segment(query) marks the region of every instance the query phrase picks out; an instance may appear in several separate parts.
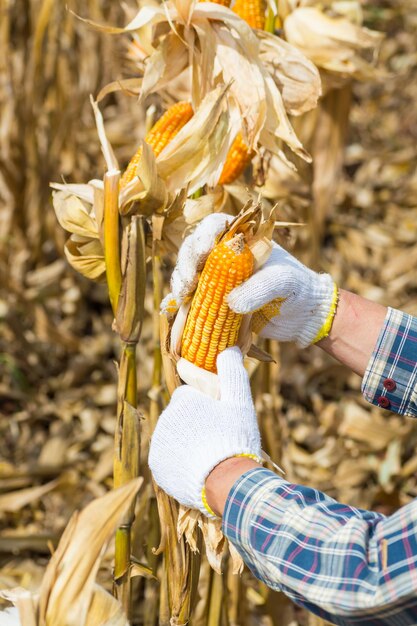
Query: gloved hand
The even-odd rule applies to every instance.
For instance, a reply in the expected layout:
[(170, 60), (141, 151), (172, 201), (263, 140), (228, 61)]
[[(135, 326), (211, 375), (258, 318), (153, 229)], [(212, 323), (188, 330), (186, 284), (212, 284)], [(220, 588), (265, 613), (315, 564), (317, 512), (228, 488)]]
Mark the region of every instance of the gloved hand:
[[(272, 252), (267, 262), (249, 279), (230, 293), (228, 297), (229, 306), (237, 313), (257, 312), (254, 318), (254, 330), (263, 337), (285, 341), (294, 341), (301, 347), (306, 347), (329, 334), (335, 312), (338, 295), (337, 288), (330, 275), (316, 273), (305, 266), (279, 245), (274, 243)], [(171, 293), (163, 300), (162, 309), (168, 312), (174, 312), (186, 297), (195, 287), (198, 265), (207, 257), (215, 242), (216, 236), (233, 217), (223, 213), (211, 214), (203, 219), (192, 234), (186, 238), (179, 252), (176, 266), (171, 279)]]
[(229, 293), (228, 302), (231, 309), (241, 314), (261, 310), (256, 316), (264, 318), (264, 325), (259, 334), (263, 337), (285, 341), (294, 341), (301, 347), (306, 347), (324, 337), (329, 333), (337, 305), (338, 293), (337, 287), (329, 274), (320, 274), (309, 269), (279, 245), (274, 243), (272, 252), (268, 260), (257, 272), (241, 285)]
[(206, 503), (204, 488), (206, 478), (214, 467), (224, 460), (234, 456), (248, 456), (261, 462), (261, 446), (259, 429), (252, 399), (248, 375), (243, 365), (242, 355), (238, 347), (232, 347), (219, 354), (217, 364), (221, 395), (220, 400), (214, 400), (205, 394), (186, 385), (176, 389), (167, 408), (162, 413), (152, 436), (149, 454), (149, 465), (156, 483), (165, 491), (186, 507), (198, 509), (209, 517), (215, 517)]

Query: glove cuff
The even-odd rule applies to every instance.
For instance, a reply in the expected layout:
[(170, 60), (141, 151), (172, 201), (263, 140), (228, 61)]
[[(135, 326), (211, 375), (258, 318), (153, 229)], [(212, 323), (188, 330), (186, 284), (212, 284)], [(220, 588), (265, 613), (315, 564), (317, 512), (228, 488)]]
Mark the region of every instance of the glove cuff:
[[(218, 519), (219, 517), (211, 508), (207, 500), (206, 489), (204, 484), (201, 494), (201, 498), (204, 508), (205, 509), (201, 511), (208, 517), (214, 519)], [(242, 457), (251, 459), (262, 465), (264, 461), (264, 459), (255, 454), (245, 453), (240, 453), (242, 454), (237, 454), (232, 457), (227, 458), (233, 458)]]
[(197, 509), (208, 517), (215, 518), (219, 517), (211, 510), (208, 504), (205, 493), (205, 483), (207, 478), (213, 469), (223, 461), (229, 458), (236, 457), (244, 457), (251, 458), (262, 464), (262, 454), (261, 449), (255, 452), (253, 448), (246, 445), (239, 445), (237, 441), (233, 447), (229, 446), (227, 452), (225, 449), (217, 451), (217, 456), (213, 456), (210, 460), (210, 466), (205, 465), (204, 473), (194, 476), (194, 480), (190, 480), (188, 487), (189, 490), (188, 495), (191, 501), (185, 505)]
[(338, 299), (338, 288), (329, 274), (316, 274), (310, 296), (310, 305), (308, 308), (308, 316), (303, 326), (298, 334), (296, 342), (299, 347), (304, 348), (317, 342), (329, 334), (333, 321), (336, 310)]

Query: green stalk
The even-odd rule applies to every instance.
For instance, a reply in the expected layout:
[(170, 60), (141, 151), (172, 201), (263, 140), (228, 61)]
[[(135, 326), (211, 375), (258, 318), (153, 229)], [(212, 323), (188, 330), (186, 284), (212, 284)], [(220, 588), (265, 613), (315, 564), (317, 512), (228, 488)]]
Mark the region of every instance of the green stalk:
[[(115, 312), (116, 328), (121, 338), (122, 348), (119, 371), (117, 417), (114, 452), (114, 487), (122, 486), (139, 475), (140, 435), (140, 425), (137, 407), (138, 400), (137, 389), (136, 349), (140, 335), (144, 313), (144, 301), (146, 285), (146, 271), (144, 221), (142, 217), (134, 216), (126, 224), (123, 235), (125, 241), (123, 265), (124, 270), (123, 279), (116, 298), (113, 291), (113, 304), (116, 308)], [(135, 500), (124, 516), (116, 533), (115, 544), (115, 563), (114, 574), (115, 592), (129, 619), (131, 612), (131, 582), (130, 578), (131, 562), (131, 537), (135, 511)]]
[[(114, 472), (114, 488), (124, 485), (139, 474), (139, 462), (140, 440), (139, 417), (136, 409), (137, 403), (136, 344), (123, 343), (120, 365), (118, 399), (118, 416), (115, 437)], [(115, 557), (114, 578), (116, 595), (129, 618), (131, 607), (130, 569), (131, 563), (131, 529), (134, 518), (135, 500), (121, 521), (115, 537)]]
[(122, 283), (120, 255), (120, 241), (118, 200), (120, 171), (114, 170), (106, 173), (104, 177), (104, 251), (107, 281), (110, 300), (114, 315), (116, 315), (118, 300)]
[(123, 344), (123, 350), (125, 358), (127, 362), (127, 376), (125, 392), (125, 399), (132, 407), (137, 408), (137, 381), (136, 358), (136, 344)]
[(268, 13), (266, 19), (264, 31), (265, 29), (265, 31), (273, 34), (275, 31), (275, 17), (276, 17), (272, 8), (268, 8)]

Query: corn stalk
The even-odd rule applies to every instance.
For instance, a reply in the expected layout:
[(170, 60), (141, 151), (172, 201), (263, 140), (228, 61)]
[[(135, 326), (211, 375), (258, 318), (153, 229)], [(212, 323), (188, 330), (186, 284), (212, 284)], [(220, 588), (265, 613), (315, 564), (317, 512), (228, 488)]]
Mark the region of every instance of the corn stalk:
[[(177, 534), (178, 504), (155, 484), (154, 485), (161, 530), (161, 538), (159, 546), (154, 555), (163, 554), (159, 614), (159, 625), (186, 624), (189, 620), (195, 602), (200, 568), (200, 552), (193, 552), (183, 536), (179, 540)], [(154, 314), (153, 325), (154, 359), (150, 412), (151, 429), (154, 428), (163, 403), (161, 380), (163, 363), (165, 362), (164, 370), (169, 394), (181, 383), (174, 366), (167, 353), (167, 335), (166, 318), (159, 315), (162, 290), (159, 244), (159, 240), (164, 217), (156, 214), (152, 220), (153, 243), (152, 260)], [(201, 548), (201, 534), (199, 533), (199, 542)]]
[[(121, 353), (119, 369), (117, 400), (117, 417), (114, 446), (114, 488), (120, 487), (139, 475), (140, 438), (139, 417), (137, 409), (137, 383), (136, 348), (140, 335), (144, 312), (144, 301), (146, 282), (144, 219), (139, 216), (133, 216), (128, 220), (124, 220), (124, 226), (121, 234), (118, 198), (120, 171), (107, 172), (104, 178), (104, 248), (107, 280), (110, 300), (115, 318), (115, 327), (121, 340)], [(135, 499), (126, 512), (116, 532), (115, 545), (114, 590), (129, 618), (130, 612), (131, 533), (135, 507)], [(122, 238), (124, 245), (124, 259), (120, 254)]]

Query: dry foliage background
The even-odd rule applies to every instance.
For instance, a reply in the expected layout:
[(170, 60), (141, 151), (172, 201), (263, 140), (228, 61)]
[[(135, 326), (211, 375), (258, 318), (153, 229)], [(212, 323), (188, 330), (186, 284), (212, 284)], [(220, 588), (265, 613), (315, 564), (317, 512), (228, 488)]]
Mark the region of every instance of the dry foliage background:
[[(112, 318), (105, 288), (82, 279), (63, 259), (64, 234), (58, 226), (50, 201), (49, 181), (63, 178), (68, 182), (86, 180), (104, 170), (88, 96), (115, 78), (129, 75), (123, 40), (95, 33), (68, 13), (64, 3), (51, 0), (0, 0), (0, 541), (0, 588), (19, 585), (36, 589), (52, 546), (57, 542), (72, 512), (111, 487), (113, 436), (115, 417), (117, 340), (110, 330)], [(365, 7), (366, 25), (386, 34), (378, 63), (385, 76), (374, 83), (355, 83), (341, 180), (337, 186), (334, 206), (327, 213), (319, 258), (321, 268), (332, 273), (339, 285), (390, 306), (417, 314), (417, 46), (417, 3), (413, 0), (373, 1)], [(314, 348), (301, 352), (291, 345), (274, 346), (280, 364), (269, 370), (259, 368), (253, 382), (269, 453), (286, 468), (288, 479), (308, 483), (350, 504), (390, 512), (417, 495), (416, 424), (366, 404), (360, 395), (360, 379)], [(136, 149), (142, 115), (135, 99), (113, 94), (102, 103), (108, 134), (122, 164)], [(143, 414), (143, 449), (147, 449), (147, 417), (151, 370), (151, 296), (139, 354), (140, 407)], [(108, 0), (75, 0), (71, 9), (100, 22), (124, 23), (124, 13), (119, 3)], [(147, 491), (139, 501), (135, 548), (137, 557), (144, 562), (158, 540), (144, 504), (150, 495)], [(304, 170), (287, 203), (286, 215), (310, 222), (311, 170)], [(306, 262), (317, 263), (311, 252), (311, 230), (309, 226), (290, 234), (289, 243)], [(268, 624), (306, 623), (306, 615), (289, 608), (284, 618), (277, 593), (268, 598), (276, 607)], [(255, 590), (246, 598), (259, 620), (264, 608), (262, 596)], [(99, 576), (108, 586), (111, 561), (109, 552)], [(136, 602), (136, 624), (142, 624), (142, 602)], [(142, 579), (138, 577), (135, 591), (139, 599), (143, 596)], [(266, 380), (273, 375), (276, 394), (271, 394)], [(163, 259), (167, 277), (173, 259)]]

